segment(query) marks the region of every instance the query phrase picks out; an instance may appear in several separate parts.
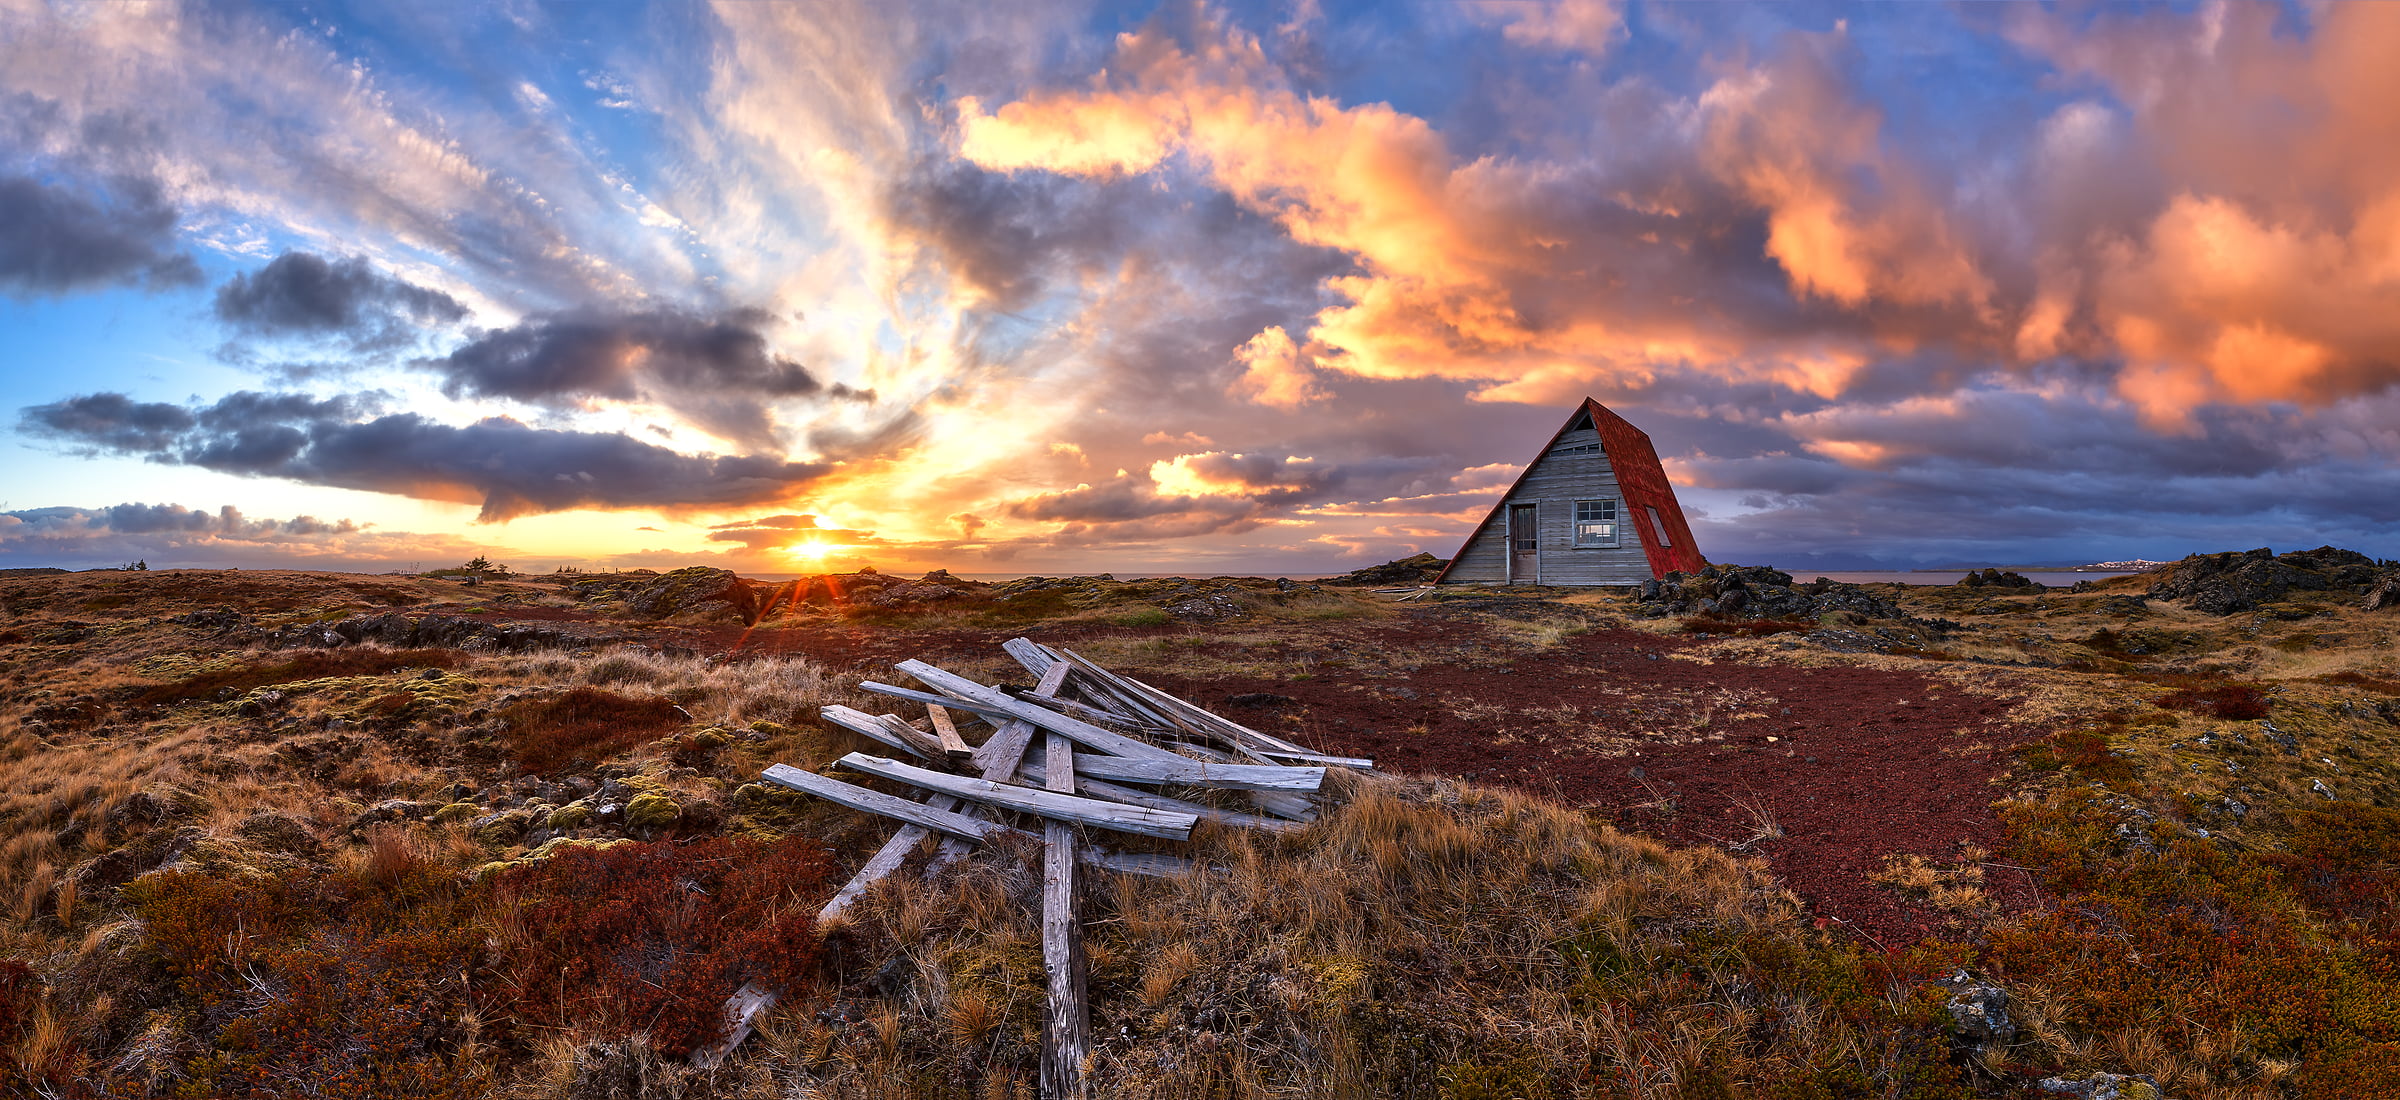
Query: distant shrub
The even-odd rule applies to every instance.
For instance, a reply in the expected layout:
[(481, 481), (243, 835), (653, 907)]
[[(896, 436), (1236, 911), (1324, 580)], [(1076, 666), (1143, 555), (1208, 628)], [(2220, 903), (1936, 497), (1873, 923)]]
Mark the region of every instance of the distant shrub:
[(559, 695), (521, 701), (504, 710), (513, 757), (519, 768), (530, 774), (547, 774), (571, 767), (589, 765), (619, 751), (653, 740), (689, 720), (673, 701), (659, 696), (635, 697), (592, 686), (579, 686)]
[(2161, 709), (2181, 710), (2226, 719), (2243, 720), (2265, 718), (2270, 712), (2268, 699), (2263, 689), (2255, 684), (2229, 682), (2211, 685), (2195, 685), (2179, 689), (2155, 701)]
[(629, 653), (616, 653), (593, 661), (585, 668), (583, 676), (586, 682), (599, 685), (633, 684), (654, 685), (669, 679), (671, 675), (658, 659)]
[(1068, 591), (1061, 589), (1038, 589), (1019, 593), (991, 602), (985, 610), (986, 617), (997, 622), (1007, 623), (1022, 622), (1067, 615), (1079, 610)]
[(2359, 687), (2381, 694), (2400, 696), (2400, 681), (2376, 677), (2351, 670), (2347, 670), (2320, 677), (2325, 681)]
[(788, 991), (815, 971), (818, 943), (811, 911), (793, 903), (795, 894), (806, 898), (833, 868), (819, 841), (793, 836), (773, 843), (736, 837), (565, 850), (549, 860), (508, 873), (496, 889), (497, 925), (509, 929), (497, 965), (506, 979), (496, 985), (506, 1016), (521, 1024), (576, 1029), (588, 1036), (619, 1037), (645, 1031), (658, 1052), (675, 1059), (721, 1035), (723, 1004), (745, 981)]
[(310, 650), (276, 663), (216, 670), (146, 689), (135, 696), (135, 703), (157, 704), (209, 699), (228, 689), (237, 693), (281, 683), (322, 678), (380, 675), (404, 668), (454, 668), (466, 661), (466, 655), (456, 650), (435, 648), (403, 649), (354, 648), (335, 650)]

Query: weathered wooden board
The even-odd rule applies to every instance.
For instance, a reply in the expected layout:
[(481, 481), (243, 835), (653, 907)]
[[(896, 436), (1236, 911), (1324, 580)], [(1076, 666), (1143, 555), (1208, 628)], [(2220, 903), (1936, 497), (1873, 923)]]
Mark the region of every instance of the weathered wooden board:
[[(1085, 962), (1077, 910), (1077, 836), (1072, 825), (1051, 819), (1045, 823), (1044, 884), (1042, 906), (1042, 941), (1048, 989), (1048, 1003), (1040, 1062), (1042, 1095), (1047, 1098), (1078, 1098), (1085, 1094), (1082, 1069), (1089, 1052)], [(1065, 735), (1051, 731), (1046, 737), (1046, 788), (1063, 797), (1072, 797), (1076, 779), (1072, 744)]]
[(1030, 674), (1038, 678), (1047, 674), (1051, 665), (1059, 663), (1060, 659), (1039, 643), (1023, 637), (1008, 640), (1002, 644), (1003, 651), (1018, 662)]
[[(995, 782), (1010, 782), (1038, 730), (1030, 723), (1011, 718), (1002, 720), (997, 730), (971, 757), (971, 762), (980, 769), (981, 778)], [(969, 849), (968, 842), (955, 838), (946, 838), (925, 871), (929, 876), (965, 857)], [(1060, 662), (1043, 674), (1034, 692), (1038, 695), (1054, 693), (1060, 689), (1069, 671), (1065, 662)]]
[(1076, 773), (1118, 782), (1151, 785), (1177, 785), (1226, 789), (1276, 791), (1314, 791), (1322, 785), (1325, 768), (1227, 764), (1184, 758), (1175, 761), (1150, 759), (1138, 760), (1101, 755), (1076, 754)]
[[(996, 822), (932, 808), (925, 804), (857, 786), (787, 765), (777, 764), (766, 768), (761, 779), (851, 807), (974, 841), (1012, 830)], [(980, 782), (917, 769), (883, 758), (871, 758), (899, 767), (964, 783)], [(863, 755), (852, 753), (844, 761)], [(963, 792), (943, 791), (947, 793), (963, 796)]]
[(725, 1037), (719, 1041), (694, 1048), (687, 1062), (697, 1068), (713, 1068), (752, 1033), (754, 1019), (778, 1000), (778, 992), (747, 982), (735, 992), (725, 1006)]
[(898, 663), (895, 668), (945, 693), (980, 707), (997, 709), (1047, 730), (1061, 733), (1088, 747), (1110, 754), (1135, 758), (1181, 759), (1165, 749), (1085, 722), (1019, 699), (917, 660)]
[[(932, 771), (882, 757), (851, 752), (836, 762), (843, 767), (1000, 808), (1099, 828), (1178, 840), (1187, 839), (1196, 817), (1191, 814), (1118, 804), (1084, 797)], [(914, 807), (918, 804), (896, 799), (902, 806)]]
[(1078, 849), (1079, 860), (1085, 865), (1112, 872), (1159, 878), (1174, 878), (1191, 872), (1196, 866), (1192, 860), (1175, 855), (1158, 853), (1129, 853), (1112, 851), (1085, 844)]
[(1041, 706), (1084, 721), (1136, 732), (1171, 732), (1171, 727), (1159, 726), (1144, 719), (1132, 718), (1121, 712), (1061, 698), (1039, 698), (1009, 692), (1011, 697), (1036, 702)]
[[(989, 716), (994, 715), (1004, 718), (1010, 715), (1009, 711), (962, 696), (920, 691), (868, 679), (858, 685), (860, 690), (928, 705), (938, 705), (970, 711)], [(994, 690), (993, 693), (1003, 698), (1008, 697)]]
[[(904, 823), (819, 912), (816, 923), (823, 925), (833, 921), (878, 881), (899, 868), (913, 850), (933, 833), (922, 825)], [(953, 812), (961, 801), (953, 796), (936, 794), (924, 799), (927, 808)]]
[[(1304, 828), (1303, 823), (1287, 819), (1268, 817), (1221, 809), (1203, 804), (1079, 775), (1075, 779), (1078, 792), (1097, 798), (1158, 809), (1190, 813), (1201, 819), (1232, 826), (1282, 832)], [(1039, 765), (1025, 764), (1019, 772), (1027, 781), (1042, 782), (1047, 777)]]
[(936, 759), (919, 749), (915, 738), (902, 737), (885, 728), (882, 720), (861, 710), (838, 705), (818, 709), (817, 716), (860, 736), (927, 760)]
[(1265, 748), (1252, 749), (1257, 755), (1279, 760), (1296, 760), (1324, 766), (1335, 766), (1364, 771), (1373, 769), (1373, 759), (1324, 755), (1302, 751), (1282, 751)]
[(963, 763), (971, 757), (972, 750), (961, 737), (945, 705), (929, 704), (926, 709), (944, 754), (954, 763)]

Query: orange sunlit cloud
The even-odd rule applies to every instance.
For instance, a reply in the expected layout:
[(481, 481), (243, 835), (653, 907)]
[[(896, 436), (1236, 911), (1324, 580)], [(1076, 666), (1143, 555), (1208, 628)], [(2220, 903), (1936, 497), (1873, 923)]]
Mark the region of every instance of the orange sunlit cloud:
[[(887, 5), (731, 5), (592, 10), (572, 34), (542, 13), (445, 12), (463, 67), (356, 43), (416, 33), (236, 1), (209, 9), (0, 7), (0, 168), (0, 241), (19, 217), (66, 241), (52, 256), (0, 255), (0, 345), (40, 356), (0, 375), (28, 483), (76, 495), (0, 511), (0, 557), (85, 564), (149, 544), (205, 558), (408, 560), (490, 550), (592, 564), (710, 560), (771, 573), (860, 565), (1049, 570), (1350, 565), (1459, 538), (1575, 400), (1594, 395), (1649, 430), (1724, 554), (2165, 554), (2229, 539), (2381, 537), (2381, 482), (2400, 445), (2400, 9), (2390, 5), (1859, 9), (1555, 0), (1329, 13), (1308, 3), (1268, 18), (1206, 5), (1086, 14)], [(224, 504), (296, 524), (270, 532), (222, 520)], [(628, 19), (659, 49), (626, 54)]]

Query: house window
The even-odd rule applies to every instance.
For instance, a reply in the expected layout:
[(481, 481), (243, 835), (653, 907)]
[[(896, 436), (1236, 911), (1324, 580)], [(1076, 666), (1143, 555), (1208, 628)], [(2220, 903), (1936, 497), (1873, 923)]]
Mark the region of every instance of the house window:
[(1660, 547), (1673, 546), (1668, 531), (1658, 510), (1653, 506), (1645, 506)]
[(1613, 499), (1579, 500), (1574, 502), (1573, 546), (1580, 548), (1612, 548), (1618, 546), (1618, 502)]

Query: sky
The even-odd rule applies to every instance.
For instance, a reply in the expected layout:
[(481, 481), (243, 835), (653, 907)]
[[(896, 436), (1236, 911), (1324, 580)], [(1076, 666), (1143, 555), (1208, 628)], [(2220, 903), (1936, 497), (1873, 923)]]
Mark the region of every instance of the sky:
[(2329, 544), (2400, 557), (2400, 4), (1658, 4), (1581, 0), (1108, 4), (1068, 3), (74, 4), (0, 1), (0, 566), (438, 568), (481, 555), (526, 570), (715, 564), (754, 574), (842, 569), (1306, 575), (1456, 548), (1580, 398), (1597, 398), (1651, 435), (1710, 559), (1799, 569), (2089, 561)]

